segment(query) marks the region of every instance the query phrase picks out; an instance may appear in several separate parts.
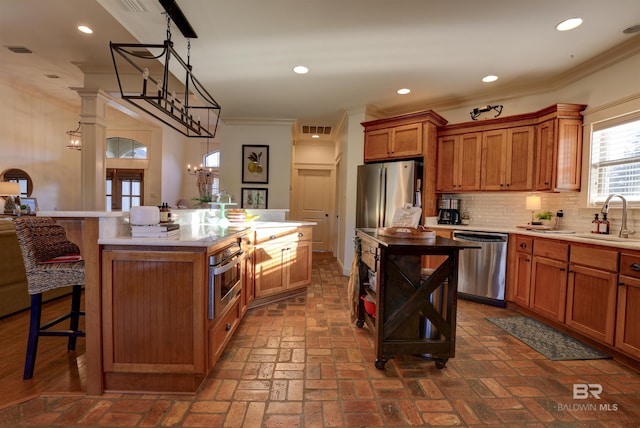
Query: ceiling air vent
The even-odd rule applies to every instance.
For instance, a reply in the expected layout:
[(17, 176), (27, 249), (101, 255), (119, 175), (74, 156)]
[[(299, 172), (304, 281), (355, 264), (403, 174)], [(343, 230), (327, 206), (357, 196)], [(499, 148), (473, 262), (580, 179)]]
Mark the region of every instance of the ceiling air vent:
[(126, 11), (139, 13), (144, 12), (148, 12), (148, 9), (146, 7), (141, 1), (137, 0), (120, 0), (122, 4)]
[(21, 54), (29, 54), (33, 53), (31, 50), (25, 47), (17, 46), (6, 46), (11, 52)]
[(315, 135), (313, 134), (322, 135), (330, 135), (332, 130), (332, 126), (317, 126), (303, 125), (302, 128), (302, 133), (304, 134), (308, 134)]

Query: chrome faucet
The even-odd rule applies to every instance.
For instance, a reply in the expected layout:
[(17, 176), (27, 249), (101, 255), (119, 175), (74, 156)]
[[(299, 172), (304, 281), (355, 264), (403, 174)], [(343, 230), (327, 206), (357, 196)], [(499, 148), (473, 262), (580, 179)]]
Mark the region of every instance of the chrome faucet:
[(621, 199), (622, 203), (622, 211), (621, 228), (618, 236), (622, 238), (628, 238), (629, 233), (633, 234), (635, 232), (629, 232), (627, 229), (627, 201), (622, 195), (618, 194), (612, 194), (606, 199), (602, 208), (601, 211), (602, 214), (608, 214), (609, 202), (612, 198), (617, 197)]

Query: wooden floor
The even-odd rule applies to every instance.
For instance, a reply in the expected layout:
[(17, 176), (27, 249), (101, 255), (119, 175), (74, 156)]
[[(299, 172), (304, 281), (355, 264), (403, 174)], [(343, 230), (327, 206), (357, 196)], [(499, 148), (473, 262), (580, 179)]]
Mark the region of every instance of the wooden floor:
[[(84, 392), (86, 388), (85, 339), (80, 337), (77, 341), (76, 351), (72, 352), (67, 351), (67, 338), (61, 337), (40, 337), (34, 374), (31, 380), (23, 380), (23, 372), (29, 326), (29, 309), (19, 313), (0, 320), (0, 389), (0, 409), (34, 398), (43, 392), (64, 394)], [(42, 318), (44, 322), (48, 321), (69, 311), (71, 304), (71, 297), (64, 297), (44, 304)], [(84, 324), (81, 317), (81, 329)], [(60, 324), (63, 329), (66, 324)]]

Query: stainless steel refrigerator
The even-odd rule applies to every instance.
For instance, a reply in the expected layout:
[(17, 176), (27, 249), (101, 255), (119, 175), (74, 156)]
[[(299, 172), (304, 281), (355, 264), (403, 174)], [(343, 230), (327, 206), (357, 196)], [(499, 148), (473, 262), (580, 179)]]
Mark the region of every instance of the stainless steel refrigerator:
[(362, 165), (358, 167), (357, 186), (356, 228), (367, 228), (390, 227), (394, 216), (395, 210), (409, 204), (413, 206), (419, 206), (421, 202), (420, 189), (422, 174), (422, 163), (414, 161), (399, 161), (392, 162)]

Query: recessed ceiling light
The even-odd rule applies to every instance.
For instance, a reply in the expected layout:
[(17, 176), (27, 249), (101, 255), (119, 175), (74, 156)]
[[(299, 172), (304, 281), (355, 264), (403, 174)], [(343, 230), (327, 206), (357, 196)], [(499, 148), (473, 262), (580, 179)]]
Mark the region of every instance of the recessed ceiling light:
[(498, 76), (492, 75), (488, 75), (482, 78), (483, 83), (484, 82), (486, 83), (495, 82), (497, 79), (498, 81)]
[(293, 71), (298, 74), (305, 74), (309, 72), (309, 70), (306, 66), (300, 65), (293, 67)]
[(404, 88), (397, 90), (397, 93), (401, 95), (409, 94), (411, 91), (411, 90), (407, 88)]
[(92, 34), (93, 32), (94, 31), (90, 28), (86, 26), (82, 25), (81, 25), (77, 27), (79, 31), (80, 31), (87, 34)]
[(317, 139), (321, 137), (317, 134), (313, 134), (312, 137), (312, 138)]
[(574, 18), (570, 18), (563, 21), (556, 25), (556, 29), (559, 31), (568, 31), (576, 28), (581, 25), (583, 21), (581, 18), (575, 17)]
[(640, 32), (640, 24), (636, 25), (634, 25), (623, 30), (623, 33), (626, 34), (632, 34), (638, 32)]

